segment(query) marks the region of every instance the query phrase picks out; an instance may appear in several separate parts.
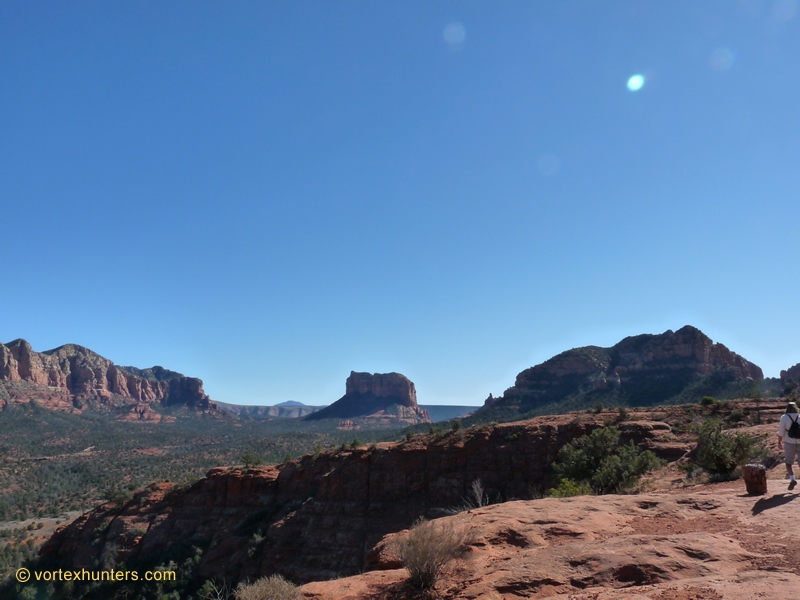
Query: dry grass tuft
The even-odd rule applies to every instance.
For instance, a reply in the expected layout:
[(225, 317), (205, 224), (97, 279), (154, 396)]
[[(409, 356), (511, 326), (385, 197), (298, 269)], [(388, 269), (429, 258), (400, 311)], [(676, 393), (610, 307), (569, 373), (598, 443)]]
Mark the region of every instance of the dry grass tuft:
[(299, 588), (279, 575), (273, 575), (269, 577), (264, 577), (259, 579), (253, 583), (246, 584), (242, 583), (237, 587), (234, 593), (235, 600), (298, 600), (302, 597)]
[(410, 575), (411, 582), (415, 587), (423, 589), (433, 587), (439, 579), (442, 573), (451, 562), (463, 558), (467, 552), (468, 534), (466, 526), (457, 526), (452, 520), (440, 521), (428, 521), (421, 517), (409, 531), (408, 535), (397, 543), (396, 551)]

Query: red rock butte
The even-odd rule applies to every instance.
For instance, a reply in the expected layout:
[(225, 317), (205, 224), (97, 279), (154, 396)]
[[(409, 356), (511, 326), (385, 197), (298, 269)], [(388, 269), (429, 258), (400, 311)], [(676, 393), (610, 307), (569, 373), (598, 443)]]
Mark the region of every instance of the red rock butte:
[(396, 420), (410, 423), (431, 422), (427, 411), (418, 407), (415, 384), (403, 375), (398, 373), (375, 374), (351, 372), (346, 382), (346, 392), (344, 396), (329, 406), (306, 417), (305, 420), (316, 420), (329, 418), (348, 419), (363, 417), (392, 417)]

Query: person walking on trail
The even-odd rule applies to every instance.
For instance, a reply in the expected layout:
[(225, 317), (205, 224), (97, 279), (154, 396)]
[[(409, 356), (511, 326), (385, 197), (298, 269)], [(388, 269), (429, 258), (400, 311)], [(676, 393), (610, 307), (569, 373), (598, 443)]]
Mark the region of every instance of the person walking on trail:
[(789, 490), (794, 489), (797, 484), (793, 470), (793, 464), (797, 459), (800, 464), (800, 414), (796, 402), (788, 402), (785, 413), (780, 419), (778, 435), (778, 446), (779, 450), (784, 450), (784, 460), (787, 472), (790, 477)]

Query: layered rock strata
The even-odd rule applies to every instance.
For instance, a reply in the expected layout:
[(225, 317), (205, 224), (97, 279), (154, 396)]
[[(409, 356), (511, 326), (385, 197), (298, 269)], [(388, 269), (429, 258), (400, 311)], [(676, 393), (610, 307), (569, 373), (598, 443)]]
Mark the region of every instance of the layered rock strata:
[(330, 418), (340, 419), (365, 418), (372, 418), (376, 420), (409, 423), (430, 422), (428, 412), (418, 406), (415, 385), (404, 375), (397, 373), (377, 374), (351, 372), (346, 382), (346, 391), (344, 396), (329, 406), (305, 417), (306, 421)]
[(501, 398), (488, 397), (483, 410), (500, 411), (504, 409), (523, 412), (566, 400), (573, 402), (573, 409), (596, 400), (604, 400), (634, 406), (654, 405), (667, 402), (696, 387), (698, 394), (714, 394), (733, 382), (764, 379), (760, 368), (722, 345), (714, 342), (699, 330), (689, 325), (675, 332), (670, 330), (660, 335), (645, 334), (626, 338), (611, 348), (589, 346), (566, 351), (538, 365), (522, 371), (517, 377), (514, 386), (506, 390)]
[[(436, 525), (446, 525), (468, 532), (467, 559), (446, 569), (431, 596), (467, 600), (509, 600), (523, 598), (555, 598), (574, 600), (750, 600), (763, 597), (791, 598), (800, 584), (800, 547), (785, 524), (796, 519), (793, 503), (747, 496), (740, 481), (658, 493), (619, 496), (615, 495), (517, 501), (479, 508), (441, 519)], [(408, 584), (408, 574), (393, 551), (393, 541), (405, 539), (407, 531), (389, 535), (375, 548), (375, 565), (378, 570), (342, 579), (310, 583), (301, 587), (304, 600), (398, 600), (422, 596)], [(785, 482), (770, 480), (770, 484), (785, 489)]]
[(10, 403), (24, 403), (35, 401), (48, 408), (78, 412), (90, 407), (107, 409), (125, 407), (128, 415), (148, 415), (148, 420), (153, 420), (151, 405), (158, 403), (164, 406), (180, 405), (201, 411), (216, 411), (215, 407), (203, 390), (203, 382), (159, 367), (143, 370), (132, 367), (122, 367), (86, 348), (71, 343), (45, 352), (35, 352), (27, 341), (19, 339), (7, 344), (0, 344), (0, 387), (4, 388), (0, 396), (0, 409)]
[[(476, 479), (481, 481), (491, 501), (536, 496), (549, 482), (549, 468), (562, 445), (602, 425), (602, 416), (586, 415), (580, 419), (547, 417), (519, 423), (461, 430), (443, 436), (423, 435), (403, 443), (391, 442), (344, 452), (308, 455), (281, 465), (252, 469), (216, 468), (186, 492), (164, 482), (140, 492), (125, 506), (105, 505), (58, 531), (42, 549), (43, 557), (64, 568), (79, 568), (97, 561), (107, 545), (118, 550), (118, 559), (130, 567), (169, 556), (180, 563), (198, 548), (202, 553), (197, 576), (233, 582), (279, 572), (295, 581), (321, 580), (357, 573), (369, 567), (368, 551), (386, 534), (406, 528), (421, 516), (436, 517), (463, 503)], [(630, 439), (666, 458), (677, 458), (690, 449), (676, 440), (667, 423), (644, 420), (621, 424), (624, 441)]]

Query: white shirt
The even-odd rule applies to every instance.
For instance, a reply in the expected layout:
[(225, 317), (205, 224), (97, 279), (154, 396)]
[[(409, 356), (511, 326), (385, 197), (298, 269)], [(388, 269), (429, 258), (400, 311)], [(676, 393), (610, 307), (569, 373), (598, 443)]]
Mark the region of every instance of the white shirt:
[(786, 413), (781, 417), (779, 427), (778, 436), (784, 436), (783, 442), (786, 443), (800, 444), (800, 439), (788, 437), (788, 431), (793, 421), (797, 420), (800, 424), (800, 413)]

